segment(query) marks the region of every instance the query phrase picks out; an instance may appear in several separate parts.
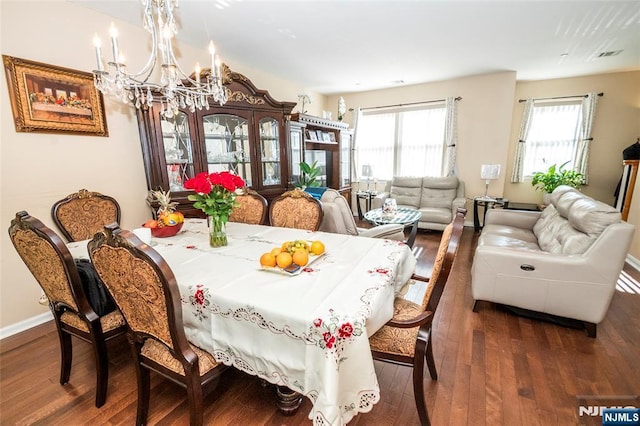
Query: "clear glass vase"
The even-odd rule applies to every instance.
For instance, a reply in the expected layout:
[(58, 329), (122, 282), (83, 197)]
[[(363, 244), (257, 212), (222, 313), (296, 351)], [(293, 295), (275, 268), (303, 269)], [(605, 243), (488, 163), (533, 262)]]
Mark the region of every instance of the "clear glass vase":
[(220, 218), (215, 218), (211, 216), (208, 216), (209, 236), (210, 247), (219, 247), (226, 246), (228, 243), (226, 232), (226, 222)]

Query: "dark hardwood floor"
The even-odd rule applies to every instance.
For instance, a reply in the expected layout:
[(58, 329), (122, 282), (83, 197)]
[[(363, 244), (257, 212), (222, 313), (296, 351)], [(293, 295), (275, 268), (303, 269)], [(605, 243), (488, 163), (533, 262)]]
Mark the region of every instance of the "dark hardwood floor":
[[(577, 395), (640, 395), (640, 295), (616, 292), (605, 320), (599, 325), (597, 339), (588, 338), (584, 331), (517, 316), (493, 304), (483, 303), (477, 313), (473, 313), (470, 289), (470, 268), (477, 237), (470, 228), (465, 228), (461, 247), (450, 281), (442, 297), (434, 328), (434, 350), (439, 376), (438, 382), (431, 381), (427, 372), (424, 379), (432, 425), (579, 425)], [(74, 357), (69, 385), (61, 386), (58, 382), (60, 360), (58, 339), (53, 323), (48, 323), (0, 341), (0, 425), (18, 425), (135, 424), (137, 394), (135, 375), (126, 338), (109, 344), (110, 366), (109, 389), (106, 404), (98, 410), (94, 405), (95, 377), (94, 363), (88, 345), (74, 339)], [(308, 414), (312, 404), (306, 399), (296, 415), (284, 418), (277, 410), (271, 390), (255, 378), (230, 369), (225, 374), (219, 387), (205, 399), (205, 423), (211, 425), (309, 425)], [(410, 368), (376, 363), (382, 398), (371, 412), (358, 415), (350, 425), (419, 425), (414, 403)], [(170, 382), (153, 377), (149, 420), (149, 424), (180, 425), (189, 423), (185, 391)], [(419, 259), (418, 273), (428, 276), (440, 236), (438, 232), (420, 231), (415, 244)], [(628, 266), (624, 269), (638, 281), (640, 274)]]

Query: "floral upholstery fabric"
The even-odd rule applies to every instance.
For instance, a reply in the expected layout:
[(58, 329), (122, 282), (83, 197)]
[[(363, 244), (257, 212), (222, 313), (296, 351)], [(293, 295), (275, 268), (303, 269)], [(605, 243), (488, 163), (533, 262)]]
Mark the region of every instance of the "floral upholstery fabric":
[(45, 239), (39, 236), (33, 230), (17, 230), (13, 237), (13, 242), (18, 253), (45, 293), (50, 302), (62, 302), (77, 311), (78, 309), (69, 284), (63, 263), (59, 255), (51, 244)]
[(280, 197), (273, 201), (270, 211), (270, 221), (272, 226), (309, 230), (314, 231), (318, 230), (322, 219), (322, 209), (320, 203), (304, 192), (299, 190), (294, 190), (285, 193)]
[(71, 237), (72, 241), (78, 241), (92, 238), (94, 234), (101, 231), (105, 225), (117, 221), (118, 215), (118, 208), (113, 201), (95, 196), (88, 196), (85, 198), (74, 198), (59, 205), (56, 211), (56, 216), (57, 222)]
[[(179, 360), (174, 357), (166, 346), (153, 339), (147, 339), (144, 344), (141, 350), (142, 355), (154, 361), (179, 374), (184, 376), (185, 374), (183, 366)], [(190, 343), (189, 346), (195, 352), (198, 357), (199, 363), (199, 371), (200, 377), (218, 365), (213, 356), (209, 353)]]
[(261, 196), (257, 196), (250, 194), (243, 194), (236, 197), (236, 201), (239, 205), (234, 207), (229, 217), (229, 221), (252, 224), (262, 224), (265, 213), (266, 205)]
[[(402, 297), (397, 297), (394, 301), (394, 307), (393, 320), (410, 320), (416, 317), (425, 311), (430, 299), (433, 290), (440, 274), (449, 245), (453, 227), (451, 223), (445, 229), (443, 233), (430, 278), (421, 305), (419, 305)], [(372, 350), (396, 355), (414, 357), (416, 343), (419, 327), (407, 328), (398, 328), (385, 325), (370, 338), (370, 345)]]
[[(104, 334), (105, 333), (118, 327), (125, 325), (125, 321), (120, 312), (117, 310), (109, 313), (100, 318), (101, 327)], [(86, 322), (73, 313), (67, 311), (62, 314), (60, 320), (64, 323), (81, 330), (89, 333), (89, 329)]]
[(135, 332), (141, 332), (154, 336), (167, 345), (173, 347), (172, 339), (169, 331), (167, 308), (163, 288), (159, 278), (154, 269), (145, 261), (134, 256), (126, 248), (104, 245), (97, 248), (92, 254), (92, 261), (98, 273), (111, 294), (130, 327)]

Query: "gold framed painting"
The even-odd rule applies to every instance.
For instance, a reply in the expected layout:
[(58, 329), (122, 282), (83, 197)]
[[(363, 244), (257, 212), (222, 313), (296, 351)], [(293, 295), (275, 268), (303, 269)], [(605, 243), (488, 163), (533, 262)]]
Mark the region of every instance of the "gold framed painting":
[(34, 132), (80, 134), (108, 137), (108, 132), (102, 94), (95, 88), (92, 73), (70, 69), (3, 55), (3, 60), (16, 131), (21, 132)]

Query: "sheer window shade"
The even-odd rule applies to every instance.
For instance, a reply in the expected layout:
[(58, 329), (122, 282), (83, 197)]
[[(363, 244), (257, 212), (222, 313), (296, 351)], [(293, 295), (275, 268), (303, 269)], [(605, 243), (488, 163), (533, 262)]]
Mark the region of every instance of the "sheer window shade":
[(443, 167), (446, 110), (445, 102), (433, 105), (414, 106), (410, 108), (399, 108), (380, 110), (364, 111), (357, 120), (356, 169), (359, 173), (362, 169), (362, 165), (370, 164), (373, 169), (373, 173), (376, 178), (388, 180), (395, 176), (441, 176)]

